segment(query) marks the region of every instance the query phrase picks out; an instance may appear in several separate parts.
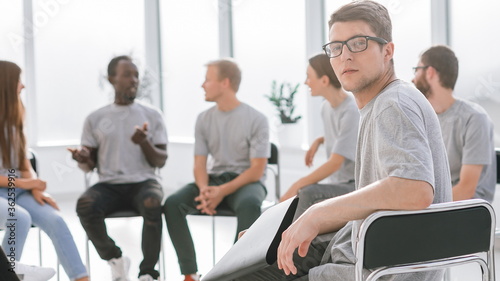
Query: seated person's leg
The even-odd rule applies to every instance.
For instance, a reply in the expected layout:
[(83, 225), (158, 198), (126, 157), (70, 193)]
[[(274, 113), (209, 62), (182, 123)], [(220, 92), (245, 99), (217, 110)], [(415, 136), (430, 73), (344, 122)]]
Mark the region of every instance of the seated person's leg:
[(76, 280), (88, 276), (87, 271), (82, 261), (72, 235), (66, 223), (58, 211), (53, 207), (47, 203), (43, 205), (39, 204), (31, 194), (32, 193), (25, 193), (17, 197), (17, 203), (28, 211), (32, 218), (33, 224), (37, 226), (41, 229), (48, 235), (52, 242), (56, 251), (59, 260), (61, 264), (71, 280)]
[(196, 256), (193, 242), (187, 222), (186, 215), (191, 214), (197, 214), (201, 213), (196, 208), (196, 201), (193, 199), (199, 195), (199, 190), (196, 185), (193, 183), (187, 185), (168, 197), (163, 208), (166, 222), (170, 237), (177, 254), (181, 272), (184, 275), (196, 273), (197, 269)]
[(296, 212), (293, 221), (295, 221), (298, 217), (304, 213), (306, 209), (312, 205), (327, 199), (346, 194), (355, 190), (355, 186), (354, 181), (350, 183), (328, 184), (314, 184), (301, 188), (298, 192), (298, 196), (299, 200)]
[[(9, 260), (12, 256), (15, 260), (20, 261), (26, 239), (32, 223), (31, 217), (28, 211), (16, 204), (15, 208), (15, 212), (12, 212), (14, 216), (10, 216), (8, 211), (11, 206), (9, 206), (8, 199), (4, 196), (0, 196), (0, 210), (2, 210), (0, 218), (0, 228), (4, 229), (5, 233), (2, 244), (2, 246), (9, 257)], [(7, 188), (0, 188), (1, 195), (5, 190), (5, 195), (7, 194)], [(14, 225), (6, 219), (16, 219)], [(12, 247), (14, 251), (10, 251)], [(11, 246), (15, 244), (15, 247)]]
[(306, 257), (300, 257), (295, 250), (293, 259), (298, 271), (296, 275), (292, 275), (286, 276), (283, 271), (279, 269), (276, 262), (273, 264), (263, 269), (236, 279), (238, 281), (262, 281), (285, 280), (308, 280), (307, 275), (310, 269), (320, 265), (322, 260), (331, 240), (335, 233), (328, 233), (330, 234), (321, 235), (317, 237), (312, 241)]
[(136, 208), (144, 219), (143, 224), (142, 241), (142, 245), (144, 260), (141, 262), (139, 276), (148, 274), (155, 279), (158, 279), (159, 274), (154, 268), (158, 260), (161, 247), (162, 223), (162, 208), (161, 204), (163, 197), (163, 192), (160, 184), (155, 180), (149, 180), (138, 184), (139, 189), (133, 203), (135, 208)]
[[(225, 202), (236, 214), (238, 222), (236, 235), (241, 231), (249, 228), (261, 214), (261, 207), (262, 203), (266, 196), (266, 191), (264, 186), (259, 182), (255, 182), (246, 185), (240, 188), (236, 191), (225, 198), (223, 202)], [(235, 240), (237, 240), (237, 236)]]
[(108, 261), (115, 258), (120, 258), (122, 255), (121, 249), (117, 247), (114, 241), (108, 236), (104, 219), (107, 214), (109, 214), (118, 209), (122, 201), (115, 191), (116, 187), (110, 184), (98, 183), (85, 191), (80, 197), (77, 202), (76, 210), (81, 223), (86, 232), (87, 235), (92, 242), (101, 258)]

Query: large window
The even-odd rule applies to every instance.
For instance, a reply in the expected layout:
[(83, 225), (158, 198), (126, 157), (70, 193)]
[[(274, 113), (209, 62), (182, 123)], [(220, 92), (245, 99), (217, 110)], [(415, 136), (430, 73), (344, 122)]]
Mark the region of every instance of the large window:
[(114, 93), (106, 78), (107, 65), (112, 57), (123, 54), (130, 55), (137, 60), (140, 70), (146, 68), (140, 63), (144, 61), (144, 3), (140, 0), (121, 0), (51, 1), (35, 0), (33, 14), (36, 31), (35, 36), (36, 96), (37, 129), (39, 144), (79, 142), (84, 119), (92, 111), (112, 100)]
[[(275, 109), (264, 96), (271, 93), (271, 84), (274, 79), (279, 83), (286, 81), (293, 84), (300, 83), (299, 92), (296, 97), (297, 108), (296, 112), (302, 115), (306, 113), (306, 102), (307, 88), (304, 84), (307, 63), (305, 45), (305, 1), (276, 0), (272, 1), (262, 0), (254, 0), (252, 1), (233, 1), (234, 50), (236, 59), (242, 69), (242, 82), (239, 93), (239, 99), (258, 109), (269, 117), (271, 127), (271, 138), (275, 139), (280, 126), (277, 118)], [(300, 120), (293, 131), (299, 145), (306, 140), (305, 120)]]
[(14, 1), (0, 1), (0, 60), (6, 60), (14, 62), (24, 69), (24, 41), (23, 18), (23, 1)]
[[(379, 0), (379, 2), (385, 6), (388, 10), (392, 21), (393, 31), (393, 41), (395, 45), (395, 52), (394, 56), (395, 68), (398, 78), (405, 80), (409, 82), (413, 79), (413, 75), (412, 67), (416, 66), (420, 53), (431, 46), (431, 4), (429, 0), (409, 1)], [(329, 20), (331, 14), (341, 6), (352, 1), (344, 0), (340, 1), (336, 0), (325, 0), (326, 4), (326, 19)]]
[(500, 19), (497, 12), (500, 8), (500, 2), (496, 0), (478, 0), (473, 2), (465, 1), (453, 1), (451, 7), (451, 45), (459, 60), (459, 74), (457, 83), (455, 89), (455, 95), (475, 101), (485, 108), (496, 126), (496, 146), (500, 146), (500, 113), (498, 109), (500, 105), (500, 54), (497, 47), (500, 46), (500, 39), (494, 30), (494, 27), (500, 26)]
[(204, 66), (209, 60), (219, 59), (218, 23), (218, 16), (219, 10), (224, 11), (224, 7), (219, 7), (216, 1), (182, 0), (184, 1), (161, 1), (161, 7), (162, 51), (164, 108), (170, 140), (175, 141), (192, 141), (194, 137), (194, 129), (196, 118), (199, 112), (212, 105), (204, 101), (204, 93), (201, 86), (205, 78), (206, 69)]

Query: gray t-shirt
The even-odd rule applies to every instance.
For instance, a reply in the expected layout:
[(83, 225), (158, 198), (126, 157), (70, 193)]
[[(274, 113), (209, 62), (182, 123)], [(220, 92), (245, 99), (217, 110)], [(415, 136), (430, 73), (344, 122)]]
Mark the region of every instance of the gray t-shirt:
[[(423, 95), (410, 84), (402, 81), (396, 80), (387, 86), (383, 91), (360, 110), (361, 118), (356, 157), (356, 169), (355, 176), (357, 189), (362, 188), (372, 183), (390, 176), (408, 179), (426, 181), (434, 187), (434, 203), (452, 201), (450, 175), (446, 153), (437, 116), (429, 103)], [(309, 275), (310, 281), (329, 281), (333, 275), (340, 280), (354, 280), (354, 265), (356, 261), (354, 248), (361, 220), (351, 222), (337, 232), (332, 241), (333, 245), (330, 252), (331, 262), (311, 269)], [(407, 281), (436, 280), (441, 274), (437, 271), (417, 273), (384, 277), (380, 280), (403, 280)]]
[(255, 158), (266, 158), (270, 157), (269, 127), (267, 119), (264, 115), (245, 103), (241, 103), (238, 107), (230, 111), (226, 112), (218, 110), (216, 105), (199, 114), (196, 122), (195, 133), (195, 155), (204, 156), (211, 156), (209, 164), (207, 168), (209, 174), (221, 174), (225, 172), (233, 172), (239, 174), (250, 168), (250, 159)]
[(135, 126), (142, 127), (146, 121), (148, 124), (148, 137), (154, 145), (163, 145), (168, 143), (167, 133), (163, 117), (159, 110), (139, 101), (136, 101), (130, 105), (124, 106), (112, 104), (103, 107), (93, 112), (86, 118), (82, 135), (81, 145), (96, 148), (98, 149), (97, 162), (97, 166), (99, 177), (99, 182), (117, 183), (130, 183), (141, 182), (150, 179), (159, 179), (155, 168), (149, 165), (139, 145), (132, 142), (131, 138), (135, 131)]
[(483, 165), (481, 175), (473, 198), (480, 198), (492, 202), (494, 195), (496, 184), (496, 157), (494, 143), (494, 136), (493, 125), (487, 113), (482, 107), (475, 103), (457, 98), (450, 108), (438, 116), (448, 157), (450, 167), (452, 186), (456, 185), (460, 179), (460, 172), (462, 165), (468, 164), (473, 165)]
[(354, 180), (354, 164), (356, 149), (356, 145), (359, 122), (359, 112), (357, 106), (353, 97), (349, 95), (341, 104), (334, 108), (329, 102), (325, 100), (322, 105), (321, 111), (324, 127), (324, 140), (327, 159), (333, 154), (342, 155), (345, 159), (341, 166), (336, 172), (329, 176), (330, 183), (344, 183)]

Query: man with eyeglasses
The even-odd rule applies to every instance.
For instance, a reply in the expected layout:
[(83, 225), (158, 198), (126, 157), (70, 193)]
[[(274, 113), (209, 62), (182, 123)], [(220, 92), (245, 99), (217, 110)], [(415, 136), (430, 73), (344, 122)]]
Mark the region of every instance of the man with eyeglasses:
[(434, 46), (425, 51), (421, 56), (417, 67), (413, 67), (416, 75), (412, 81), (429, 101), (437, 114), (441, 127), (443, 138), (447, 152), (451, 175), (453, 199), (454, 201), (475, 198), (480, 198), (492, 202), (494, 195), (496, 183), (496, 156), (494, 146), (494, 139), (493, 124), (485, 110), (478, 104), (453, 96), (453, 92), (458, 75), (458, 60), (453, 51), (445, 46)]
[[(411, 210), (424, 209), (431, 204), (451, 200), (451, 184), (448, 164), (437, 118), (432, 108), (422, 95), (410, 84), (397, 79), (394, 70), (393, 58), (392, 25), (387, 9), (380, 4), (372, 1), (356, 1), (342, 7), (333, 14), (329, 20), (331, 42), (324, 46), (325, 53), (331, 58), (330, 62), (343, 87), (354, 94), (361, 116), (360, 127), (357, 144), (355, 176), (356, 190), (348, 194), (332, 198), (312, 206), (284, 232), (278, 250), (278, 263), (241, 280), (309, 280), (313, 281), (354, 280), (356, 259), (353, 248), (360, 224), (370, 214), (380, 210)], [(384, 277), (380, 280), (442, 280), (442, 270)], [(324, 234), (336, 232), (332, 239), (328, 240)]]

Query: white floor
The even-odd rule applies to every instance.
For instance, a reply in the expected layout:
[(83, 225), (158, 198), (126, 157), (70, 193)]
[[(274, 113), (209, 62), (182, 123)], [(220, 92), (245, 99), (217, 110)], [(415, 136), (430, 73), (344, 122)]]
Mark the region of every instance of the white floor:
[[(130, 219), (108, 219), (107, 224), (110, 235), (122, 249), (123, 254), (131, 258), (130, 278), (137, 281), (138, 268), (142, 255), (140, 248), (142, 221), (140, 217)], [(197, 257), (200, 274), (207, 273), (212, 266), (212, 234), (211, 227), (212, 221), (210, 217), (196, 216), (189, 216), (188, 218), (194, 239), (198, 257)], [(75, 203), (77, 195), (71, 196), (66, 195), (56, 197), (65, 219), (71, 230), (82, 258), (85, 264), (85, 235), (75, 212)], [(231, 246), (235, 235), (236, 222), (235, 218), (218, 217), (216, 221), (216, 259), (220, 259)], [(166, 274), (163, 280), (174, 281), (182, 281), (175, 254), (165, 226), (163, 240), (166, 259)], [(100, 259), (92, 245), (90, 245), (91, 275), (93, 281), (111, 280), (110, 270), (106, 262)], [(452, 281), (470, 281), (481, 280), (479, 267), (474, 264), (452, 268)], [(21, 262), (31, 264), (38, 264), (38, 231), (31, 230)], [(56, 256), (51, 243), (47, 236), (42, 233), (43, 261), (44, 266), (55, 267), (57, 262)], [(496, 251), (496, 267), (499, 274), (500, 258), (500, 246)], [(69, 280), (61, 267), (59, 280), (67, 281)], [(56, 281), (56, 277), (50, 280)]]

